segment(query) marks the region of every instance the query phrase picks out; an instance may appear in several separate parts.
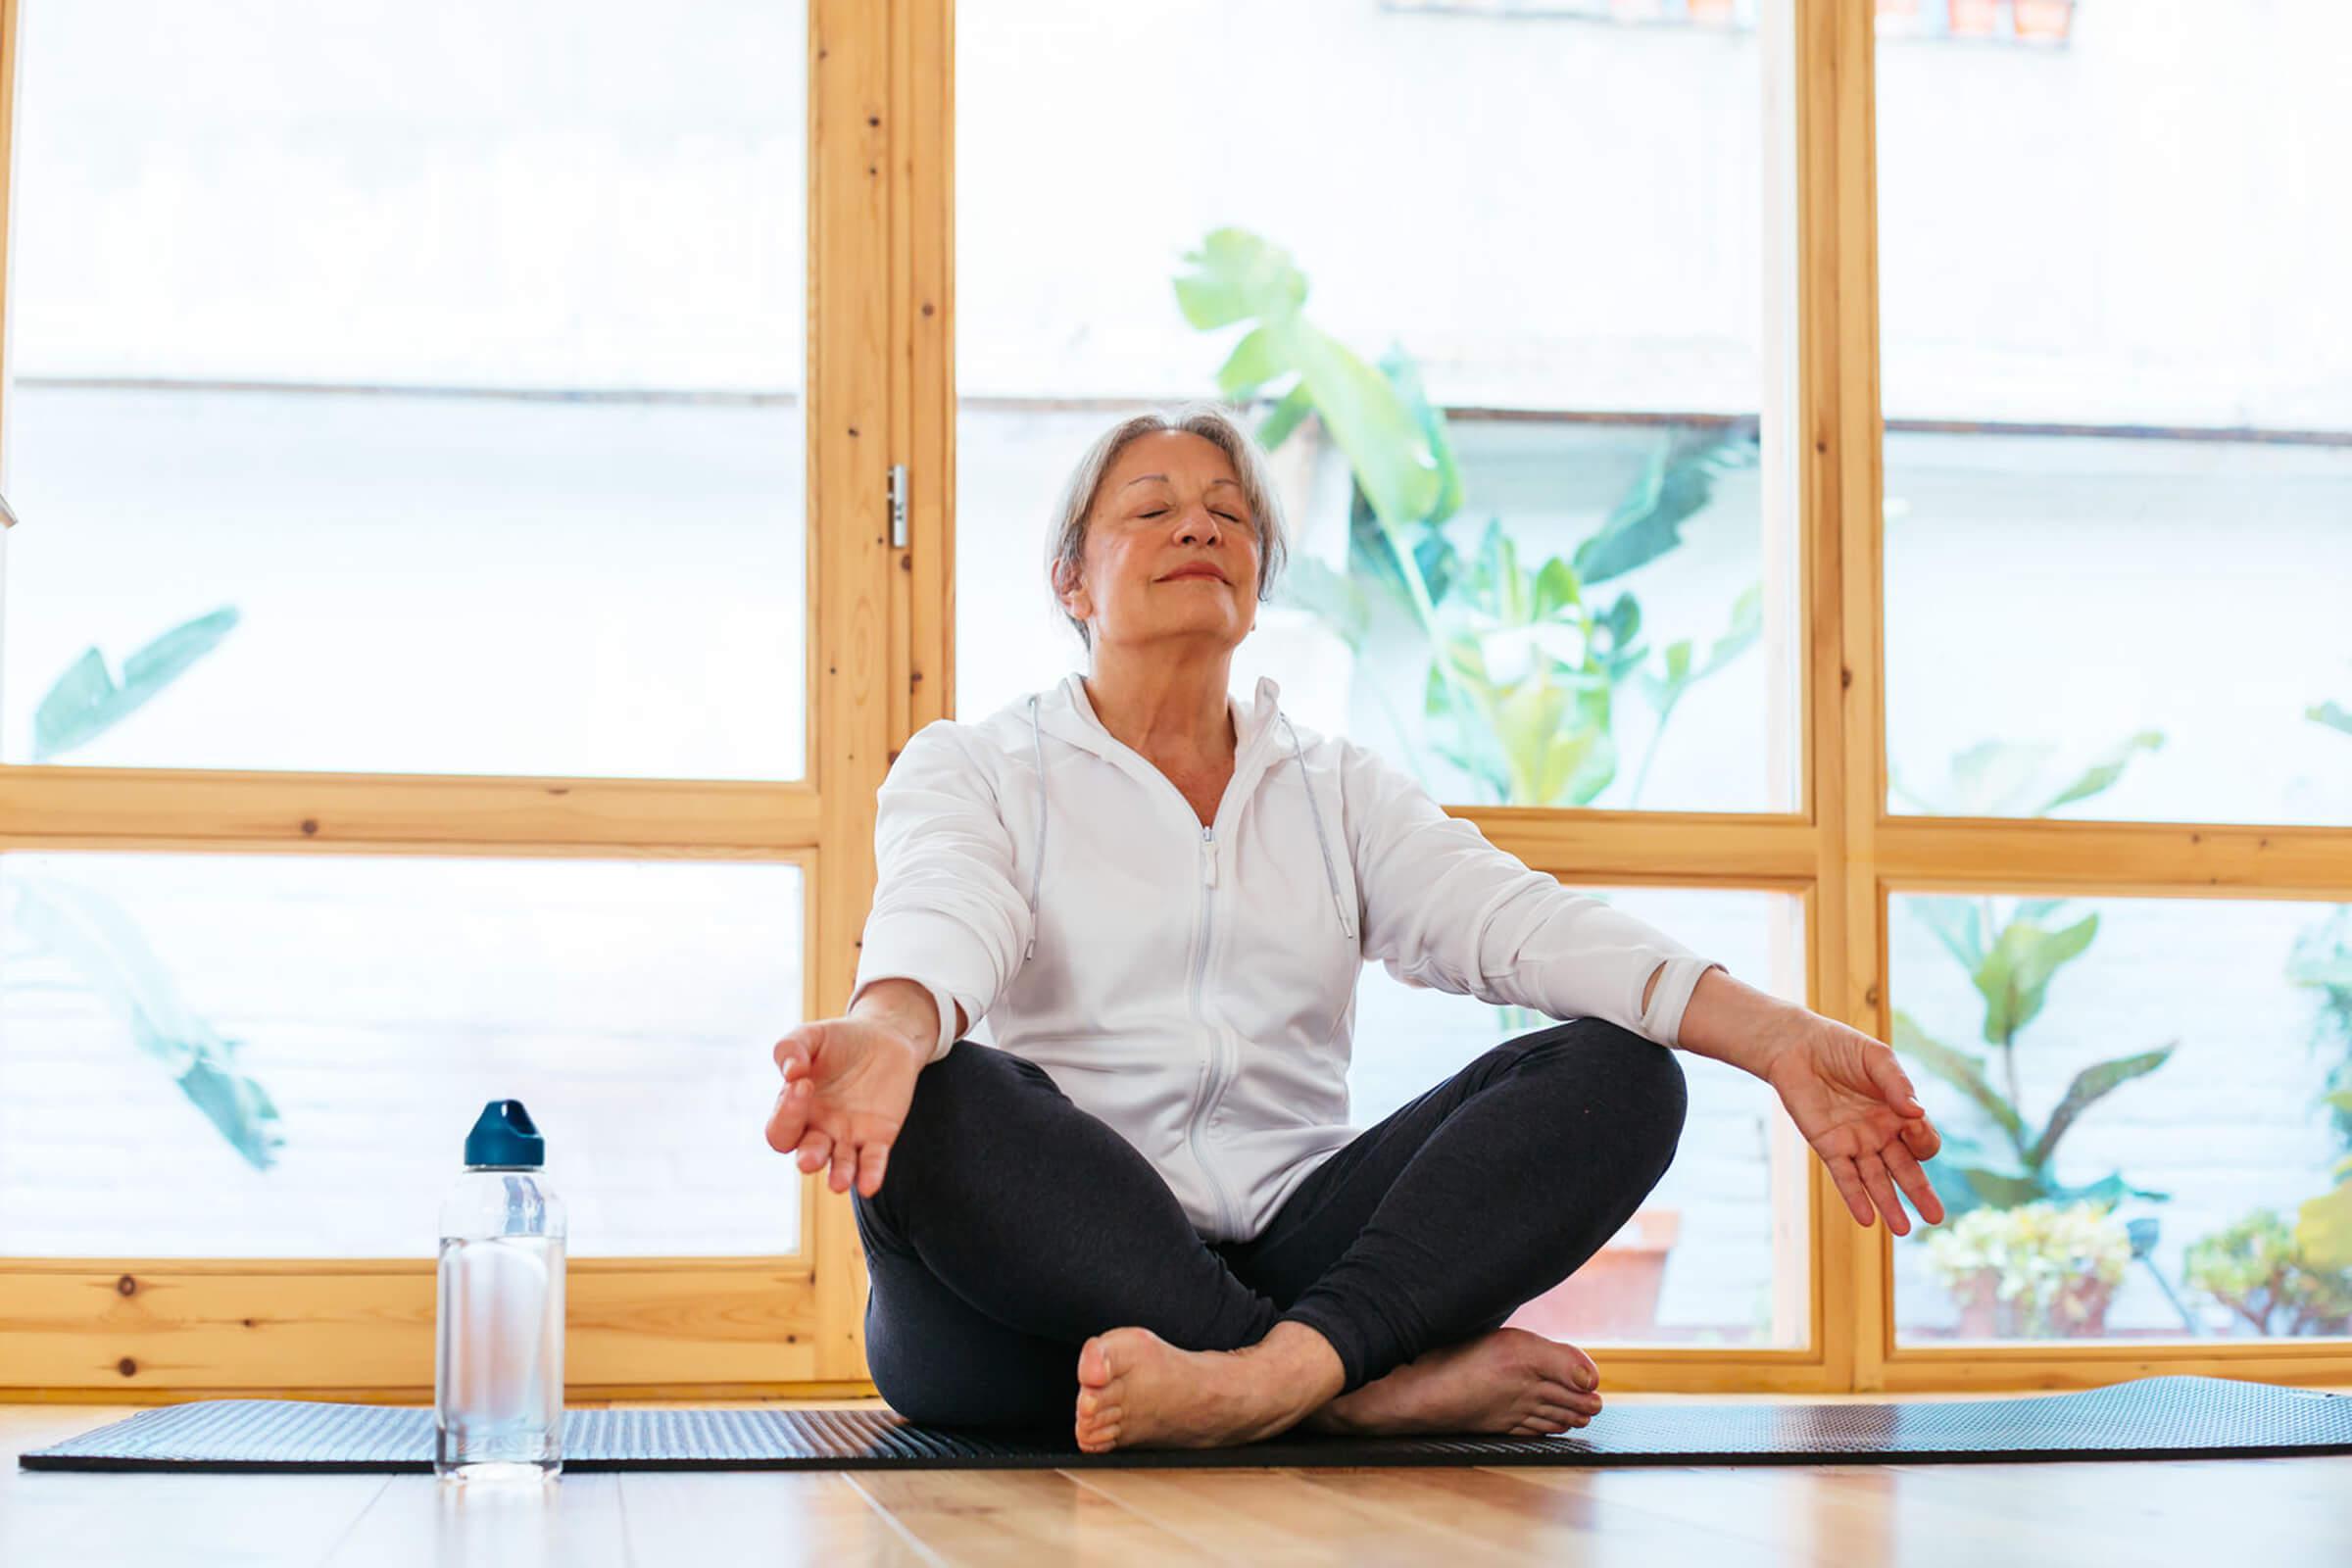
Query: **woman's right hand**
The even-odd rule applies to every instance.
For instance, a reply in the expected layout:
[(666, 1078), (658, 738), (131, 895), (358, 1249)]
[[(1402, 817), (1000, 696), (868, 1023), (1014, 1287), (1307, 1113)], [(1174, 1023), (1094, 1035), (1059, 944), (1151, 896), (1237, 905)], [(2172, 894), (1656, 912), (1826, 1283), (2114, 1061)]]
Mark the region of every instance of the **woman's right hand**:
[(882, 1184), (888, 1153), (906, 1115), (926, 1053), (908, 1034), (874, 1018), (852, 1016), (807, 1022), (794, 1028), (774, 1047), (774, 1058), (785, 1080), (766, 1127), (767, 1142), (779, 1152), (796, 1152), (800, 1169), (810, 1174), (830, 1162), (828, 1184), (834, 1192), (846, 1191), (854, 1181), (859, 1195), (871, 1198)]

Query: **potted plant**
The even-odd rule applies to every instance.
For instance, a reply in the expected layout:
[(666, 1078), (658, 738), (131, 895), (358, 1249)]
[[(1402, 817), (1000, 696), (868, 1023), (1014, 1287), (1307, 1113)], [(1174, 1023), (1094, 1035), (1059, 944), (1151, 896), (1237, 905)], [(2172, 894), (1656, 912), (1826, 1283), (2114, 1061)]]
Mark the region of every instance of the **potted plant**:
[(2182, 1272), (2187, 1284), (2213, 1298), (2262, 1336), (2342, 1335), (2352, 1328), (2352, 1267), (2320, 1267), (2278, 1210), (2261, 1209), (2188, 1247)]
[(2105, 1314), (2132, 1258), (2131, 1235), (2106, 1204), (2088, 1200), (2067, 1203), (2038, 1200), (2005, 1208), (1982, 1206), (1930, 1234), (1924, 1244), (1929, 1266), (1960, 1307), (1960, 1335), (1973, 1339), (2097, 1337), (2105, 1333)]
[(1680, 1210), (1646, 1207), (1637, 1211), (1626, 1226), (1571, 1276), (1516, 1309), (1506, 1323), (1559, 1340), (1638, 1340), (1653, 1334), (1666, 1261), (1679, 1236)]
[(1993, 36), (1998, 30), (1998, 14), (2003, 0), (1949, 0), (1948, 31), (1954, 36)]
[(2064, 42), (2070, 31), (2074, 0), (2014, 0), (2014, 25), (2017, 36), (2048, 42)]

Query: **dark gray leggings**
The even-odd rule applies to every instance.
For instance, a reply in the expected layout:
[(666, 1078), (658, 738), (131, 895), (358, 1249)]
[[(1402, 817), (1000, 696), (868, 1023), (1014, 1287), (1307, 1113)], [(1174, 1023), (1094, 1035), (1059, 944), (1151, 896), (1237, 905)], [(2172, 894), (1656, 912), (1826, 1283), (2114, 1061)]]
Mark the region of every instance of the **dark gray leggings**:
[(1687, 1087), (1673, 1053), (1610, 1023), (1583, 1018), (1518, 1037), (1491, 1050), (1333, 1154), (1292, 1193), (1261, 1234), (1249, 1242), (1204, 1242), (1161, 1177), (1126, 1139), (1071, 1102), (1034, 1062), (965, 1040), (922, 1072), (879, 1193), (853, 1200), (872, 1283), (865, 1320), (870, 1375), (898, 1413), (924, 1424), (1067, 1427), (1074, 1416), (1077, 1354), (1087, 1337), (1120, 1326), (1143, 1325), (1183, 1349), (1231, 1349), (1252, 1345), (1283, 1319), (1315, 1327), (1339, 1352), (1348, 1392), (1434, 1348), (1484, 1333), (1579, 1267), (1624, 1225), (1669, 1167), (1685, 1121)]

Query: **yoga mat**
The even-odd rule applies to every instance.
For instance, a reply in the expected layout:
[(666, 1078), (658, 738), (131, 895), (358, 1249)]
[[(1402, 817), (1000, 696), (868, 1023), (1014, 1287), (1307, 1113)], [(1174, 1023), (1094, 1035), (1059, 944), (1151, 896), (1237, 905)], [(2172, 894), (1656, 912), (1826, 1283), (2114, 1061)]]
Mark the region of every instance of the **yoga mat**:
[[(2352, 1451), (2352, 1396), (2214, 1378), (2151, 1377), (2092, 1391), (2008, 1399), (1830, 1404), (1643, 1404), (1607, 1407), (1591, 1426), (1557, 1437), (1334, 1438), (1294, 1433), (1254, 1445), (1213, 1449), (1121, 1449), (1099, 1455), (1077, 1451), (1067, 1431), (1031, 1433), (919, 1427), (886, 1411), (786, 1409), (582, 1409), (566, 1412), (564, 1468), (579, 1471), (653, 1469), (986, 1469), (1216, 1466), (1602, 1465), (1737, 1463), (1992, 1462), (2068, 1458), (2245, 1457)], [(20, 1457), (23, 1468), (125, 1471), (430, 1471), (432, 1429), (429, 1409), (280, 1400), (208, 1400), (155, 1408)]]

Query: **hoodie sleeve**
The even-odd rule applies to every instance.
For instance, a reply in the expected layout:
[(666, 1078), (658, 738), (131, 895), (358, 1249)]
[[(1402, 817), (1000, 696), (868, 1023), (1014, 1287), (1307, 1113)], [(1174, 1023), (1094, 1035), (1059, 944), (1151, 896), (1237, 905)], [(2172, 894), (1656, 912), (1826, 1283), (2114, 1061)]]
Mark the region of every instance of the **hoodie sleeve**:
[[(1345, 740), (1350, 848), (1364, 904), (1364, 953), (1405, 983), (1532, 1008), (1553, 1018), (1599, 1017), (1667, 1047), (1679, 1046), (1683, 1012), (1701, 973), (1718, 964), (1647, 923), (1589, 895), (1576, 893), (1493, 845), (1468, 821), (1448, 815), (1415, 780), (1365, 747)], [(1646, 1012), (1641, 1004), (1645, 986), (1663, 968)]]
[(951, 720), (934, 720), (908, 738), (878, 791), (875, 837), (878, 881), (865, 924), (852, 1002), (873, 981), (905, 977), (925, 986), (940, 1008), (940, 1035), (928, 1061), (944, 1056), (955, 1042), (955, 1004), (960, 1004), (971, 1025), (977, 1025), (1020, 963), (1033, 924), (1026, 899), (1013, 882), (1013, 842), (1001, 816), (991, 776)]

